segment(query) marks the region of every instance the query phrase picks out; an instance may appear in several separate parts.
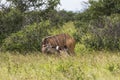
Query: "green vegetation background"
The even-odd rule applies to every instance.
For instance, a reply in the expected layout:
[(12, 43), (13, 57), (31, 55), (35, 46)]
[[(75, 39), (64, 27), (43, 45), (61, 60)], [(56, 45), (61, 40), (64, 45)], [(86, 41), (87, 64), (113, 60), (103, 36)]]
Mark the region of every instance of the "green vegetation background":
[[(0, 18), (0, 50), (3, 51), (16, 51), (23, 52), (40, 51), (41, 47), (41, 41), (44, 37), (53, 35), (61, 33), (67, 33), (73, 36), (76, 40), (77, 44), (76, 49), (77, 51), (81, 51), (81, 48), (85, 48), (88, 50), (94, 50), (98, 51), (102, 50), (115, 51), (119, 51), (120, 49), (120, 5), (120, 1), (108, 0), (99, 0), (97, 1), (91, 0), (87, 3), (84, 3), (89, 7), (82, 12), (75, 12), (62, 10), (58, 10), (56, 9), (60, 2), (59, 0), (51, 0), (53, 1), (47, 0), (46, 2), (37, 0), (33, 1), (26, 1), (22, 0), (20, 1), (12, 0), (8, 0), (6, 1), (11, 3), (9, 4), (11, 5), (5, 6), (6, 5), (1, 3)], [(35, 8), (32, 11), (31, 8)], [(44, 9), (42, 8), (44, 5)]]
[[(7, 6), (0, 2), (0, 80), (120, 80), (120, 23), (120, 0), (89, 0), (89, 2), (85, 4), (89, 7), (82, 12), (77, 12), (67, 11), (63, 10), (59, 11), (56, 9), (60, 2), (59, 0), (46, 0), (44, 3), (44, 0), (5, 0), (11, 4)], [(56, 55), (47, 55), (41, 54), (41, 42), (44, 37), (52, 35), (59, 34), (60, 33), (67, 33), (74, 37), (77, 43), (75, 48), (76, 56), (69, 56), (64, 54), (60, 56)], [(30, 9), (33, 8), (33, 10)]]

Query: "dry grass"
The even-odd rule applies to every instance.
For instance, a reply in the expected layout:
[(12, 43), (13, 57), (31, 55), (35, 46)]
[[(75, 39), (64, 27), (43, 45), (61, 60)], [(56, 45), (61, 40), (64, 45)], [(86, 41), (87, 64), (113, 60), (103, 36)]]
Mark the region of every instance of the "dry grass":
[(64, 56), (59, 57), (55, 55), (48, 56), (37, 53), (28, 54), (26, 55), (22, 55), (17, 53), (13, 53), (7, 52), (5, 53), (1, 53), (0, 56), (0, 80), (120, 80), (120, 53), (104, 52), (93, 52), (92, 54), (88, 52), (89, 53), (81, 55), (79, 54), (75, 56)]

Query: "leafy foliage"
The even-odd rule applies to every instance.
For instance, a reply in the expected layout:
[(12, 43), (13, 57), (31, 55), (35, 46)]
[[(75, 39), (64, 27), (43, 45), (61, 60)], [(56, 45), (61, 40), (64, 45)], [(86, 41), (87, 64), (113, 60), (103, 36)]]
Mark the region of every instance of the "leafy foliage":
[(16, 33), (11, 34), (11, 36), (10, 36), (4, 40), (4, 42), (2, 46), (2, 50), (9, 51), (18, 51), (20, 52), (25, 51), (29, 51), (27, 52), (32, 51), (40, 51), (41, 47), (40, 49), (41, 46), (42, 38), (47, 35), (48, 35), (47, 30), (50, 29), (49, 25), (50, 27), (49, 21), (45, 21), (44, 23), (44, 21), (38, 24), (34, 23), (33, 25), (28, 26), (20, 31), (19, 31)]
[[(90, 15), (94, 16), (98, 16), (97, 17), (105, 15), (108, 16), (112, 14), (119, 13), (120, 13), (120, 8), (119, 10), (120, 6), (120, 3), (119, 5), (120, 1), (118, 0), (97, 0), (99, 1), (93, 0), (89, 0), (90, 5), (91, 5), (89, 9), (90, 10), (92, 14)], [(93, 11), (93, 12), (92, 13), (92, 11)]]
[(3, 39), (7, 37), (12, 33), (14, 33), (20, 30), (22, 25), (23, 15), (22, 15), (20, 11), (19, 13), (19, 11), (15, 9), (11, 9), (10, 12), (7, 13), (3, 11), (4, 12), (0, 12), (0, 35), (1, 33), (0, 38), (0, 44), (1, 44)]
[(80, 13), (77, 15), (75, 16), (77, 17), (75, 22), (76, 30), (77, 28), (77, 33), (75, 34), (76, 40), (80, 42), (80, 43), (85, 45), (88, 48), (95, 50), (120, 50), (120, 39), (119, 41), (120, 37), (119, 33), (120, 31), (120, 15), (119, 6), (120, 8), (119, 3), (120, 3), (119, 1), (111, 0), (113, 1), (109, 0), (99, 0), (97, 1), (93, 0), (89, 0), (89, 4), (90, 4), (89, 8), (82, 13)]
[[(27, 51), (31, 50), (35, 51), (40, 49), (40, 46), (42, 37), (55, 34), (64, 33), (64, 32), (74, 36), (74, 37), (78, 43), (77, 42), (77, 47), (81, 47), (82, 45), (83, 50), (87, 48), (91, 50), (91, 49), (96, 50), (104, 50), (102, 49), (109, 50), (120, 50), (120, 34), (119, 36), (120, 28), (119, 30), (120, 24), (120, 8), (119, 10), (120, 4), (119, 6), (120, 1), (110, 0), (89, 0), (89, 5), (88, 9), (87, 9), (82, 12), (78, 13), (70, 11), (60, 10), (61, 11), (56, 10), (58, 4), (59, 5), (60, 4), (60, 0), (6, 0), (11, 4), (7, 6), (4, 5), (0, 6), (1, 7), (0, 14), (0, 29), (1, 27), (0, 34), (0, 48), (2, 45), (2, 49), (7, 50), (13, 51), (14, 50), (23, 51)], [(76, 49), (77, 51), (81, 51), (77, 48)], [(69, 23), (67, 26), (66, 23)], [(70, 26), (75, 26), (76, 27), (72, 27)], [(74, 25), (72, 24), (71, 23), (74, 23)], [(64, 25), (64, 27), (61, 26)]]
[(54, 10), (59, 3), (61, 1), (57, 0), (6, 0), (12, 4), (10, 6), (14, 7), (22, 12), (24, 12), (32, 10), (42, 10), (43, 9), (52, 10), (50, 9)]
[[(41, 0), (5, 0), (10, 3), (6, 6), (7, 5), (0, 2), (0, 9), (1, 7), (0, 12), (0, 48), (3, 43), (3, 40), (8, 37), (11, 33), (15, 33), (20, 30), (24, 28), (26, 25), (30, 25), (34, 23), (39, 23), (43, 21), (50, 20), (50, 17), (52, 16), (48, 16), (48, 14), (50, 15), (53, 14), (52, 15), (56, 14), (52, 12), (54, 12), (56, 7), (59, 3), (59, 0), (45, 0), (47, 1)], [(53, 19), (57, 19), (55, 18), (57, 17), (53, 18)], [(52, 13), (50, 13), (51, 11)], [(52, 4), (53, 3), (55, 4)], [(51, 22), (52, 24), (52, 21)], [(59, 25), (59, 22), (58, 23)]]

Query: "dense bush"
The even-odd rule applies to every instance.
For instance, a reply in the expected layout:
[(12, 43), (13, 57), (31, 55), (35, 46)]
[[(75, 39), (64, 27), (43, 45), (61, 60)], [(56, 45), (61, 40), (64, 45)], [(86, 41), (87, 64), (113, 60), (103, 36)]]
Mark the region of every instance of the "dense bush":
[[(4, 3), (0, 1), (0, 48), (3, 43), (3, 40), (13, 33), (15, 33), (23, 28), (27, 25), (30, 25), (34, 23), (38, 23), (44, 20), (47, 21), (45, 20), (50, 20), (51, 16), (49, 15), (53, 15), (52, 16), (53, 23), (54, 22), (58, 24), (62, 24), (58, 21), (55, 22), (54, 20), (58, 19), (57, 17), (53, 18), (53, 16), (57, 13), (52, 13), (55, 11), (57, 12), (56, 9), (57, 5), (59, 5), (60, 0), (51, 0), (53, 1), (48, 0), (44, 1), (45, 0), (5, 0)], [(52, 24), (52, 21), (51, 22)]]
[(15, 9), (10, 9), (10, 11), (4, 11), (2, 12), (1, 10), (0, 15), (0, 46), (2, 44), (2, 40), (4, 39), (12, 33), (14, 33), (20, 30), (22, 26), (23, 16), (21, 13), (22, 12), (18, 12), (20, 11)]
[[(118, 14), (114, 15), (116, 14), (112, 15), (109, 17), (103, 17), (103, 19), (101, 19), (105, 22), (102, 22), (96, 25), (97, 27), (98, 25), (98, 28), (95, 28), (93, 24), (92, 34), (94, 35), (94, 40), (96, 41), (97, 39), (97, 45), (95, 45), (98, 49), (101, 48), (103, 48), (109, 50), (120, 50), (120, 15)], [(99, 27), (100, 24), (101, 25), (101, 24), (104, 26)], [(95, 44), (94, 41), (93, 43)]]
[(77, 34), (76, 36), (78, 40), (88, 48), (91, 48), (95, 50), (103, 50), (101, 49), (110, 50), (120, 50), (120, 15), (118, 14), (114, 14), (110, 16), (105, 16), (98, 20), (93, 20), (92, 22), (92, 20), (88, 23), (90, 24), (86, 23), (87, 24), (87, 28), (85, 24), (83, 24), (78, 28), (78, 32), (75, 34)]
[(77, 16), (76, 14), (76, 19), (75, 24), (77, 31), (75, 35), (76, 40), (82, 44), (83, 44), (87, 47), (85, 48), (96, 50), (120, 50), (120, 9), (119, 11), (120, 4), (119, 6), (120, 1), (110, 0), (89, 0), (88, 3), (88, 7), (89, 5), (88, 9), (87, 9), (83, 12), (78, 14)]
[(8, 38), (5, 39), (3, 44), (2, 46), (2, 50), (9, 51), (20, 51), (18, 52), (25, 51), (40, 51), (41, 44), (42, 38), (46, 35), (48, 35), (47, 30), (51, 28), (50, 27), (49, 21), (45, 21), (43, 22), (42, 22), (38, 24), (34, 23), (33, 25), (26, 26), (25, 28), (20, 31), (19, 31), (16, 33), (11, 34)]

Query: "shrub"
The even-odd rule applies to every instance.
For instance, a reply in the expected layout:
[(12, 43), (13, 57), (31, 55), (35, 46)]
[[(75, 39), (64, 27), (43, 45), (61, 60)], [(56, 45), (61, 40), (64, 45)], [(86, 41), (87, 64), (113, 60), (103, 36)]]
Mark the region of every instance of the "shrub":
[(18, 52), (25, 51), (40, 51), (42, 38), (46, 35), (48, 35), (47, 30), (49, 29), (49, 25), (50, 27), (49, 21), (42, 21), (44, 22), (40, 22), (39, 24), (34, 23), (33, 25), (26, 26), (25, 28), (20, 31), (19, 31), (16, 33), (11, 34), (11, 36), (10, 36), (4, 40), (4, 42), (2, 46), (2, 50), (9, 51), (20, 51)]
[(4, 11), (1, 11), (0, 14), (0, 47), (3, 42), (3, 38), (4, 39), (10, 35), (12, 33), (14, 33), (18, 31), (23, 27), (22, 24), (23, 18), (23, 14), (18, 10), (14, 9), (10, 9), (10, 12), (8, 9), (8, 12)]
[(78, 40), (88, 48), (90, 48), (96, 50), (104, 50), (102, 49), (109, 50), (120, 50), (120, 14), (114, 14), (110, 16), (103, 16), (103, 17), (96, 20), (92, 20), (88, 23), (90, 24), (86, 23), (87, 24), (89, 25), (86, 27), (85, 23), (81, 25), (80, 28), (76, 28), (78, 29), (78, 32), (76, 34)]

